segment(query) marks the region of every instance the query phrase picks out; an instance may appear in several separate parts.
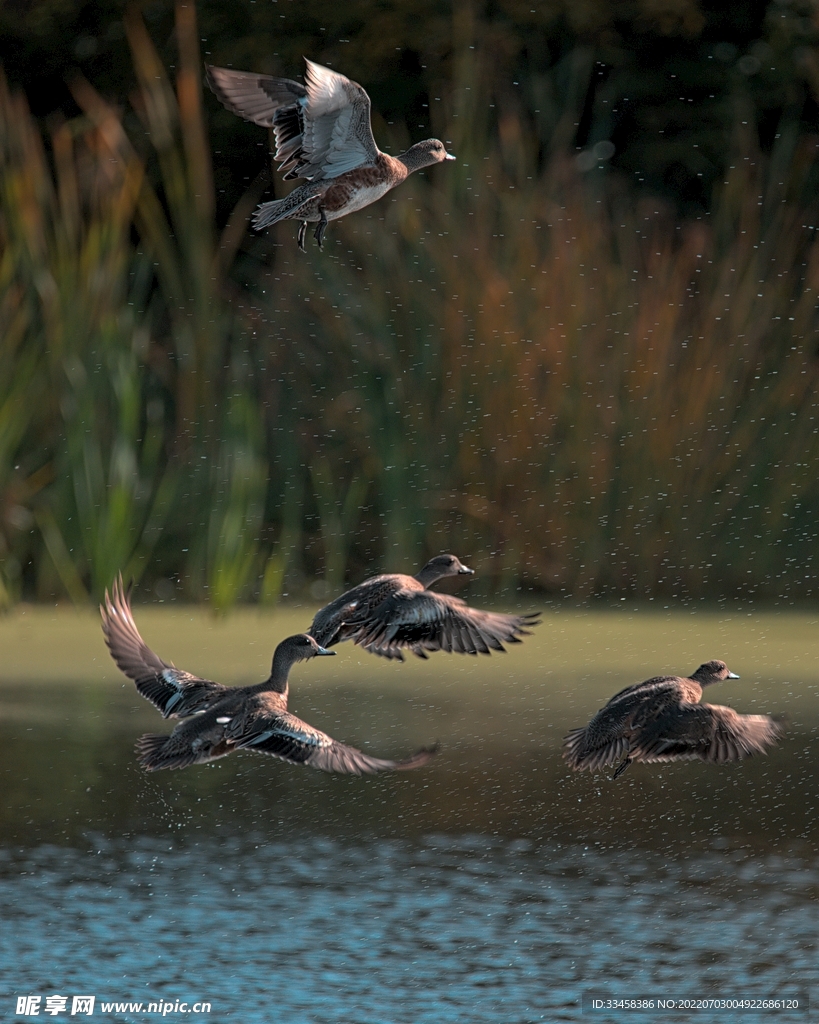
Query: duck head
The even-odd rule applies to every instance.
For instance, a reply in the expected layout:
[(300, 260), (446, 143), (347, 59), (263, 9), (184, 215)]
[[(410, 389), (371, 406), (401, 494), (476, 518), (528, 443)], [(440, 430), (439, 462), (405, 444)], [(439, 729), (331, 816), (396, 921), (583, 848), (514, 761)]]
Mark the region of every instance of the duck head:
[(693, 673), (692, 677), (703, 686), (722, 681), (726, 679), (737, 679), (741, 677), (730, 671), (725, 663), (720, 660), (713, 660), (707, 662), (702, 665)]
[(286, 660), (290, 664), (310, 659), (317, 656), (330, 656), (335, 655), (335, 651), (329, 650), (319, 645), (313, 637), (305, 633), (300, 633), (287, 638), (277, 646), (273, 659), (273, 665), (278, 660)]
[(317, 656), (330, 656), (335, 655), (336, 651), (328, 650), (321, 646), (308, 634), (303, 633), (291, 636), (280, 642), (276, 649), (273, 657), (271, 669), (270, 682), (274, 684), (273, 688), (281, 692), (286, 692), (289, 670), (295, 663), (313, 658)]
[(398, 157), (407, 167), (410, 173), (418, 169), (441, 162), (455, 160), (455, 157), (447, 152), (442, 142), (437, 139), (428, 139), (414, 145)]
[(444, 554), (433, 557), (416, 575), (416, 579), (426, 587), (437, 580), (448, 576), (474, 574), (473, 570), (462, 564), (458, 558), (451, 554)]

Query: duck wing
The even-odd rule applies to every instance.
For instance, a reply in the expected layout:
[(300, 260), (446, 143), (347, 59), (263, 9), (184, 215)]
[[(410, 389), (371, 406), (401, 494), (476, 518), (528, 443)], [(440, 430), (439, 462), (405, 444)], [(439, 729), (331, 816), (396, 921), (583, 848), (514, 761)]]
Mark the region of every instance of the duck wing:
[(331, 179), (365, 164), (373, 164), (379, 155), (372, 133), (370, 121), (371, 108), (369, 96), (361, 86), (342, 75), (307, 60), (307, 102), (303, 112), (303, 126), (302, 161), (296, 171), (301, 176), (310, 179)]
[(678, 709), (680, 704), (680, 680), (676, 677), (657, 677), (621, 690), (611, 698), (605, 706), (596, 713), (585, 727), (571, 730), (563, 740), (563, 757), (572, 769), (594, 771), (608, 764), (616, 763), (626, 756), (638, 757), (635, 751), (643, 735), (651, 729), (651, 723), (658, 717), (666, 716), (670, 709)]
[(207, 83), (226, 108), (246, 119), (275, 130), (276, 146), (275, 158), (285, 178), (302, 177), (308, 180), (329, 180), (365, 164), (373, 164), (379, 153), (371, 130), (369, 97), (361, 86), (336, 72), (307, 60), (306, 87), (294, 81), (206, 66)]
[(629, 753), (633, 734), (631, 718), (632, 710), (620, 707), (612, 714), (607, 706), (596, 714), (587, 726), (571, 730), (564, 739), (562, 755), (572, 769), (581, 771), (587, 769), (595, 771), (607, 764), (618, 762)]
[(775, 719), (764, 715), (742, 715), (728, 707), (705, 704), (684, 704), (673, 713), (658, 720), (652, 730), (648, 732), (632, 755), (635, 760), (647, 761), (668, 761), (695, 758), (714, 763), (734, 761), (765, 752), (782, 735), (782, 727)]
[(233, 113), (260, 126), (273, 128), (276, 145), (274, 157), (286, 179), (298, 176), (295, 167), (303, 161), (303, 110), (307, 103), (307, 88), (294, 80), (237, 71), (206, 65), (206, 81), (222, 105)]
[(373, 611), (399, 590), (424, 590), (413, 578), (397, 574), (383, 574), (366, 580), (329, 603), (317, 612), (308, 632), (322, 646), (327, 647), (354, 637), (363, 624), (369, 621)]
[(123, 673), (135, 682), (138, 692), (156, 706), (165, 718), (190, 716), (206, 709), (232, 689), (198, 677), (166, 663), (147, 646), (140, 635), (132, 615), (130, 604), (130, 587), (125, 591), (121, 577), (112, 585), (110, 596), (107, 590), (100, 609), (105, 640), (115, 662)]
[(275, 127), (277, 113), (284, 108), (297, 108), (300, 102), (305, 100), (307, 93), (305, 86), (294, 80), (238, 71), (206, 65), (206, 81), (223, 106), (238, 116), (264, 127)]
[(529, 628), (539, 621), (538, 614), (512, 615), (482, 611), (469, 607), (463, 600), (453, 596), (425, 590), (402, 589), (378, 605), (358, 628), (353, 637), (355, 643), (380, 656), (402, 659), (402, 649), (408, 649), (420, 657), (426, 657), (426, 652), (441, 651), (474, 654), (489, 654), (492, 650), (504, 651), (503, 643), (518, 643), (522, 635), (529, 635)]
[(401, 761), (375, 758), (337, 741), (287, 711), (266, 716), (254, 716), (251, 730), (239, 736), (230, 737), (230, 726), (225, 734), (231, 739), (236, 749), (247, 749), (269, 754), (294, 764), (304, 764), (328, 772), (356, 775), (371, 774), (393, 770), (409, 770), (426, 764), (436, 753), (436, 749), (423, 749)]
[(355, 614), (358, 607), (358, 601), (354, 599), (346, 600), (347, 594), (341, 597), (316, 613), (308, 632), (322, 647), (330, 647), (346, 639), (356, 631), (349, 626), (349, 619)]

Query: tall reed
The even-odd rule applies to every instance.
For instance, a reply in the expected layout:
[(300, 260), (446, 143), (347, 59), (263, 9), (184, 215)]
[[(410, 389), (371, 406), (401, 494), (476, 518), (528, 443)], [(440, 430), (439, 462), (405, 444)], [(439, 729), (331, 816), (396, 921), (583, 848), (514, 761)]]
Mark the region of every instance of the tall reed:
[[(475, 563), (487, 589), (509, 596), (522, 584), (577, 599), (602, 594), (645, 597), (816, 596), (818, 405), (817, 149), (785, 120), (772, 156), (762, 158), (752, 136), (737, 134), (733, 164), (707, 218), (687, 222), (568, 148), (590, 75), (587, 55), (578, 50), (539, 82), (548, 146), (518, 95), (491, 75), (492, 47), (478, 36), (468, 8), (457, 11), (455, 81), (439, 90), (432, 127), (456, 152), (459, 161), (415, 176), (382, 202), (331, 226), (324, 252), (298, 253), (290, 224), (259, 238), (244, 233), (254, 198), (250, 192), (220, 235), (216, 226), (193, 6), (177, 4), (178, 73), (172, 85), (138, 16), (125, 20), (137, 75), (138, 131), (82, 80), (73, 89), (86, 115), (43, 138), (21, 99), (0, 88), (0, 603), (8, 605), (23, 593), (97, 595), (117, 571), (176, 580), (187, 594), (225, 611), (238, 600), (309, 589), (320, 597), (378, 567), (406, 568), (445, 548)], [(400, 126), (391, 131), (395, 151), (408, 141)]]
[(58, 123), (50, 139), (54, 171), (22, 98), (10, 96), (4, 82), (0, 86), (0, 118), (3, 136), (3, 185), (2, 228), (6, 299), (15, 294), (26, 335), (17, 345), (14, 330), (5, 336), (7, 355), (12, 344), (19, 348), (9, 381), (26, 390), (25, 402), (16, 404), (26, 418), (26, 430), (18, 420), (17, 443), (25, 448), (21, 463), (53, 481), (40, 494), (24, 487), (33, 503), (30, 511), (40, 528), (49, 560), (38, 565), (42, 572), (56, 571), (63, 586), (75, 600), (83, 600), (88, 583), (96, 595), (120, 568), (136, 575), (148, 552), (143, 548), (147, 524), (163, 486), (158, 464), (162, 439), (141, 432), (143, 407), (137, 352), (142, 340), (129, 302), (132, 248), (130, 234), (136, 200), (142, 186), (143, 168), (134, 160), (117, 166), (103, 159), (100, 133)]
[[(149, 168), (156, 162), (155, 187), (144, 183), (133, 216), (141, 247), (155, 267), (154, 291), (146, 322), (153, 335), (153, 363), (160, 367), (174, 421), (165, 438), (179, 485), (167, 532), (176, 539), (182, 558), (172, 556), (171, 571), (184, 581), (189, 596), (209, 598), (217, 610), (227, 609), (243, 591), (255, 561), (259, 521), (268, 474), (251, 414), (235, 412), (253, 398), (233, 395), (233, 345), (241, 341), (226, 298), (226, 275), (242, 233), (244, 220), (252, 206), (242, 203), (220, 237), (214, 222), (214, 191), (202, 104), (201, 67), (194, 5), (176, 4), (176, 39), (180, 58), (173, 88), (142, 20), (134, 9), (125, 15), (125, 25), (139, 85), (133, 101), (147, 137), (141, 142)], [(125, 132), (115, 113), (86, 83), (77, 83), (75, 95), (97, 125), (106, 126), (111, 157), (126, 162), (134, 158), (136, 143)]]

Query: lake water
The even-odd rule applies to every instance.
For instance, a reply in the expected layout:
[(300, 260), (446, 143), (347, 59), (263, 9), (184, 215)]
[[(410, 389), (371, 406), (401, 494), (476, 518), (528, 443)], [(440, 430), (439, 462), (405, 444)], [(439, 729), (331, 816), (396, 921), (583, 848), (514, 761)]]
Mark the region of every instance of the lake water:
[[(819, 1020), (819, 825), (817, 821), (819, 625), (810, 615), (554, 615), (524, 646), (488, 660), (438, 656), (425, 664), (387, 665), (350, 649), (294, 671), (291, 707), (314, 724), (379, 756), (400, 756), (437, 738), (443, 750), (432, 766), (406, 775), (360, 779), (333, 777), (248, 754), (182, 772), (145, 775), (133, 761), (133, 741), (142, 731), (171, 729), (106, 660), (93, 618), (30, 612), (0, 625), (0, 769), (4, 794), (0, 818), (0, 1021), (84, 1020), (70, 1013), (74, 996), (96, 996), (92, 1020), (126, 1024), (163, 1019), (218, 1022), (364, 1022), (718, 1021)], [(743, 678), (709, 693), (710, 702), (788, 714), (787, 737), (769, 756), (733, 765), (634, 766), (621, 778), (568, 774), (559, 756), (561, 736), (584, 721), (618, 688), (663, 668), (690, 671), (708, 657), (723, 657)], [(135, 609), (146, 640), (169, 660), (234, 684), (263, 676), (275, 640), (302, 627), (305, 615), (235, 616), (223, 624), (173, 610)], [(774, 999), (799, 1001), (796, 1010), (657, 1009), (657, 1000)], [(594, 1009), (591, 998), (654, 999), (652, 1010)], [(40, 995), (38, 1015), (15, 1014), (19, 997)], [(65, 1009), (46, 1015), (46, 997), (65, 996)], [(211, 1012), (181, 1012), (204, 1002)]]

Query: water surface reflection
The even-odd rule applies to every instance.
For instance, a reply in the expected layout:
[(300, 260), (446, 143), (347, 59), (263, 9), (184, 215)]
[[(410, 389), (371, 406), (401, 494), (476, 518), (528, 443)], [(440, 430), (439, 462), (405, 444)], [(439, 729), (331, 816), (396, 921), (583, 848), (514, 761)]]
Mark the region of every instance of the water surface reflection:
[[(597, 852), (580, 847), (471, 836), (351, 843), (293, 834), (288, 842), (230, 838), (179, 844), (165, 840), (101, 840), (84, 851), (47, 846), (3, 857), (0, 882), (6, 927), (0, 950), (13, 991), (94, 991), (101, 999), (211, 1000), (215, 1019), (268, 1024), (272, 1021), (440, 1022), (575, 1021), (580, 1019), (579, 994), (593, 988), (621, 994), (763, 996), (804, 991), (817, 982), (816, 866), (774, 855), (758, 858), (739, 851), (668, 858), (652, 852)], [(142, 1021), (141, 1015), (119, 1013), (111, 1021)], [(622, 1015), (589, 1014), (587, 1019), (622, 1020)], [(689, 1020), (689, 1016), (669, 1013), (662, 1020)]]
[[(0, 871), (2, 984), (0, 1020), (12, 1019), (13, 997), (21, 993), (94, 992), (100, 1000), (210, 1000), (214, 1012), (201, 1020), (267, 1024), (273, 1021), (437, 1022), (622, 1021), (622, 1014), (580, 1014), (581, 994), (603, 988), (621, 995), (760, 996), (809, 993), (819, 1006), (819, 859), (816, 679), (809, 673), (745, 679), (717, 698), (744, 711), (787, 711), (788, 736), (769, 756), (733, 765), (636, 766), (614, 784), (607, 775), (569, 774), (560, 759), (560, 737), (634, 676), (623, 668), (565, 665), (556, 676), (548, 637), (502, 659), (441, 659), (386, 675), (375, 659), (333, 658), (335, 676), (317, 687), (306, 671), (294, 683), (293, 710), (340, 738), (377, 755), (398, 756), (438, 738), (444, 750), (431, 767), (404, 775), (360, 779), (328, 776), (248, 753), (184, 772), (145, 774), (135, 764), (132, 742), (143, 731), (171, 729), (113, 673), (107, 682), (7, 679), (0, 687)], [(131, 1011), (101, 1015), (94, 1018), (120, 1024), (158, 1019)], [(663, 1021), (761, 1019), (726, 1013), (716, 1016), (664, 1015)]]

